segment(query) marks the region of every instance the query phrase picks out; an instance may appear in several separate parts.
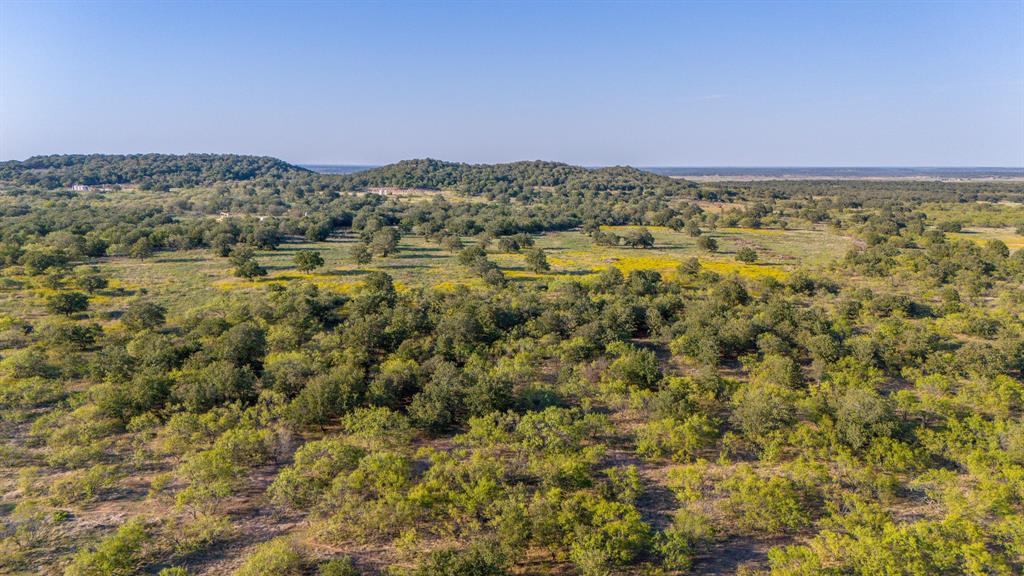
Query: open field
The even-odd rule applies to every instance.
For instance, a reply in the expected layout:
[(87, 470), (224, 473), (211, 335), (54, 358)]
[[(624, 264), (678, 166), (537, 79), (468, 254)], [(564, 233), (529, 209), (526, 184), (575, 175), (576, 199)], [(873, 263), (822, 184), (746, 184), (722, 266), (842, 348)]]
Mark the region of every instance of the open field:
[[(109, 271), (122, 287), (129, 289), (145, 286), (148, 294), (176, 310), (185, 309), (220, 292), (254, 289), (266, 284), (305, 280), (341, 293), (348, 293), (360, 285), (364, 276), (371, 271), (383, 271), (392, 276), (399, 287), (449, 288), (457, 285), (480, 286), (480, 281), (471, 272), (456, 262), (454, 255), (418, 236), (406, 235), (401, 240), (398, 254), (392, 257), (376, 258), (368, 265), (353, 264), (349, 252), (356, 239), (342, 236), (316, 243), (290, 242), (273, 251), (259, 252), (258, 257), (268, 270), (269, 275), (254, 282), (232, 276), (232, 266), (224, 259), (200, 250), (161, 255), (142, 261), (130, 258), (110, 258), (99, 262), (101, 269)], [(819, 266), (841, 257), (854, 245), (853, 240), (821, 230), (723, 229), (709, 233), (721, 243), (717, 253), (701, 251), (686, 233), (658, 227), (650, 227), (657, 242), (651, 250), (599, 246), (589, 237), (577, 231), (544, 233), (535, 238), (536, 246), (547, 251), (552, 270), (540, 275), (526, 270), (523, 255), (493, 253), (491, 257), (513, 282), (533, 282), (586, 281), (606, 266), (614, 266), (626, 273), (639, 269), (655, 270), (671, 278), (680, 262), (695, 256), (706, 269), (721, 274), (737, 274), (750, 278), (766, 276), (781, 279), (798, 266)], [(325, 266), (311, 274), (296, 271), (292, 260), (296, 251), (315, 250), (322, 253)], [(751, 247), (759, 253), (758, 263), (746, 264), (735, 260), (735, 251), (741, 247)], [(630, 227), (612, 227), (621, 233)]]
[(999, 240), (1005, 243), (1008, 248), (1012, 251), (1024, 248), (1024, 236), (1017, 233), (1015, 228), (1005, 227), (966, 227), (961, 232), (955, 233), (948, 233), (949, 237), (983, 244), (991, 240)]

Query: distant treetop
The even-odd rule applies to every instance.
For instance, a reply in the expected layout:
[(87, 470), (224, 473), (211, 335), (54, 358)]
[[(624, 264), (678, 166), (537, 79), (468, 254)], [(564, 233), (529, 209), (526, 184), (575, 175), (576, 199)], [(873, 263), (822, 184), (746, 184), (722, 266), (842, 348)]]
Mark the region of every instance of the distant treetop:
[(539, 190), (591, 192), (645, 192), (676, 193), (687, 191), (695, 187), (693, 183), (660, 175), (630, 167), (589, 168), (548, 161), (525, 161), (502, 164), (472, 164), (448, 162), (432, 159), (414, 159), (344, 176), (352, 188), (360, 189), (386, 187), (399, 188), (449, 189), (471, 196), (491, 196), (529, 197)]
[(40, 185), (47, 188), (53, 188), (77, 185), (112, 185), (125, 184), (138, 185), (148, 188), (200, 186), (226, 181), (240, 181), (269, 176), (283, 176), (293, 173), (307, 173), (307, 170), (271, 157), (250, 156), (227, 154), (142, 154), (120, 155), (89, 154), (85, 155), (57, 155), (35, 156), (23, 161), (0, 162), (0, 179), (26, 185)]

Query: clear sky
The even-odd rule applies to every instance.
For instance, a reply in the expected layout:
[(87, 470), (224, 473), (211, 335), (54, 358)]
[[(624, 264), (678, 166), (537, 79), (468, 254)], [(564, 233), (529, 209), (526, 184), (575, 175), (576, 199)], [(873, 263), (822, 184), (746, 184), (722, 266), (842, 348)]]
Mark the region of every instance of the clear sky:
[(0, 2), (0, 160), (47, 153), (222, 152), (271, 155), (297, 163), (379, 164), (417, 156), (482, 163), (543, 158), (590, 165), (617, 164), (695, 166), (1024, 166), (1024, 4), (1020, 2), (875, 3), (867, 2), (532, 3), (136, 2)]

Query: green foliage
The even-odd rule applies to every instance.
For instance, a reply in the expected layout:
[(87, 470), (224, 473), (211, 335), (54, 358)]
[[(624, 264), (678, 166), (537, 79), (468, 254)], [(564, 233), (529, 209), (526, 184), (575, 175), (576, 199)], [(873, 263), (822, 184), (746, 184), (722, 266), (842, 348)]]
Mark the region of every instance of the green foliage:
[(671, 418), (664, 418), (646, 423), (638, 430), (636, 452), (646, 458), (669, 458), (677, 462), (687, 462), (693, 460), (702, 448), (709, 447), (717, 430), (708, 417), (701, 414), (693, 414), (682, 420)]
[(758, 261), (758, 253), (753, 249), (749, 247), (742, 247), (737, 250), (736, 256), (737, 260), (747, 263), (752, 263)]
[(706, 235), (703, 235), (697, 238), (697, 246), (701, 249), (708, 252), (714, 252), (718, 250), (718, 241), (711, 237)]
[(280, 472), (268, 491), (275, 502), (300, 509), (309, 509), (315, 505), (337, 476), (344, 471), (354, 470), (365, 453), (362, 450), (349, 444), (342, 438), (327, 438), (305, 444), (295, 452), (294, 463)]
[(725, 506), (734, 519), (740, 529), (752, 532), (769, 533), (792, 531), (805, 527), (810, 521), (809, 515), (805, 508), (802, 495), (797, 485), (786, 477), (776, 476), (765, 478), (756, 474), (746, 465), (740, 467), (722, 483), (721, 488), (726, 496)]
[(527, 268), (531, 271), (537, 273), (543, 273), (550, 270), (550, 266), (543, 250), (538, 249), (534, 249), (527, 252), (525, 257)]
[(353, 563), (351, 559), (347, 557), (336, 558), (320, 564), (317, 572), (318, 576), (360, 576), (360, 573)]
[(120, 318), (123, 326), (130, 331), (136, 332), (155, 329), (164, 324), (166, 317), (166, 309), (162, 306), (156, 303), (141, 301), (135, 301), (130, 304), (124, 313)]
[(259, 545), (245, 560), (239, 568), (233, 572), (233, 576), (300, 576), (303, 572), (305, 562), (302, 555), (287, 537), (279, 537)]
[(373, 255), (368, 245), (364, 242), (356, 242), (350, 250), (350, 257), (353, 262), (361, 265), (371, 263)]
[(650, 248), (654, 246), (655, 239), (648, 229), (644, 228), (639, 228), (627, 232), (623, 239), (625, 244), (633, 248)]
[(58, 292), (47, 297), (46, 302), (46, 307), (51, 313), (64, 315), (69, 317), (77, 313), (86, 311), (89, 306), (89, 298), (86, 294), (79, 292)]
[(627, 345), (615, 345), (608, 350), (617, 357), (609, 365), (607, 370), (603, 377), (613, 386), (617, 388), (630, 388), (653, 389), (661, 379), (661, 370), (656, 357), (652, 351)]
[(622, 565), (630, 561), (646, 547), (651, 536), (650, 528), (642, 519), (638, 511), (631, 504), (609, 501), (582, 493), (578, 493), (564, 501), (559, 512), (558, 520), (569, 548), (569, 557), (583, 574), (597, 574), (606, 572), (610, 567)]
[(712, 540), (714, 536), (714, 530), (709, 520), (701, 515), (682, 508), (675, 513), (672, 524), (664, 531), (657, 535), (654, 548), (660, 555), (665, 566), (673, 570), (687, 570), (692, 566), (693, 558), (698, 547)]
[(419, 568), (413, 571), (414, 576), (504, 576), (510, 573), (505, 568), (508, 561), (500, 547), (493, 543), (485, 542), (471, 545), (465, 549), (448, 549), (436, 551), (430, 554)]
[[(295, 542), (273, 541), (246, 560), (248, 573), (356, 573), (352, 563), (322, 561), (322, 555), (353, 554), (361, 568), (444, 574), (570, 570), (584, 574), (673, 573), (699, 568), (696, 557), (732, 553), (733, 540), (753, 535), (772, 546), (770, 568), (780, 574), (1013, 574), (1024, 561), (1020, 487), (1024, 464), (1024, 322), (1024, 254), (1010, 226), (1022, 220), (1020, 187), (1004, 182), (688, 182), (624, 168), (588, 170), (547, 162), (482, 167), (421, 160), (341, 177), (242, 162), (178, 158), (187, 177), (161, 158), (70, 158), (44, 160), (34, 168), (1, 162), (0, 288), (8, 307), (0, 317), (0, 421), (8, 435), (0, 445), (0, 474), (11, 483), (0, 539), (0, 572), (52, 572), (57, 551), (101, 540), (94, 516), (150, 508), (164, 517), (158, 538), (127, 551), (81, 551), (73, 566), (123, 562), (127, 574), (173, 564), (205, 566), (206, 549), (236, 565), (237, 512), (272, 504), (285, 510), (259, 516), (269, 534), (290, 530)], [(251, 284), (223, 278), (231, 269), (258, 268), (266, 268), (337, 269), (333, 274), (276, 274), (272, 281)], [(71, 289), (87, 297), (89, 320), (45, 305)], [(139, 176), (131, 189), (66, 190), (81, 177), (94, 186), (120, 174)], [(171, 188), (192, 178), (211, 179), (209, 187)], [(252, 174), (209, 171), (222, 161)], [(680, 507), (666, 526), (669, 490)], [(376, 187), (403, 188), (402, 194), (359, 193)], [(253, 492), (274, 473), (265, 501)], [(323, 242), (334, 231), (354, 242)], [(678, 462), (670, 468), (630, 458)], [(306, 544), (320, 560), (304, 562)]]
[(318, 268), (323, 267), (325, 262), (319, 251), (301, 251), (296, 253), (293, 259), (297, 269), (304, 272), (310, 272)]
[(128, 576), (136, 573), (143, 561), (144, 547), (149, 539), (145, 526), (139, 519), (132, 519), (118, 528), (116, 532), (100, 541), (94, 549), (83, 550), (76, 554), (71, 563), (64, 572), (65, 576)]
[(969, 519), (953, 517), (940, 521), (921, 521), (898, 524), (884, 517), (871, 522), (856, 518), (843, 518), (841, 530), (823, 530), (806, 546), (789, 546), (773, 550), (769, 554), (772, 575), (784, 576), (808, 574), (905, 574), (915, 576), (938, 574), (993, 574), (1008, 575), (1017, 572), (1009, 559), (996, 547), (981, 527)]

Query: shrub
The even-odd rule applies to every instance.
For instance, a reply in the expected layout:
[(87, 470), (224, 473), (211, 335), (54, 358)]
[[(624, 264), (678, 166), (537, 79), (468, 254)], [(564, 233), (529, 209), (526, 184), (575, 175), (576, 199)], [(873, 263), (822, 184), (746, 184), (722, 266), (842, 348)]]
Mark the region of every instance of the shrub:
[(201, 366), (187, 366), (173, 374), (175, 382), (172, 391), (173, 397), (184, 404), (187, 409), (194, 412), (202, 412), (212, 407), (235, 400), (251, 398), (255, 393), (255, 377), (249, 366), (239, 367), (228, 361), (219, 361)]
[(130, 331), (135, 332), (150, 329), (154, 329), (164, 324), (166, 315), (166, 309), (162, 306), (151, 302), (135, 301), (130, 304), (120, 319), (123, 326)]
[(204, 513), (199, 514), (173, 526), (172, 536), (174, 541), (174, 551), (177, 556), (186, 556), (207, 548), (214, 544), (227, 538), (232, 528), (231, 520), (226, 516)]
[(46, 302), (46, 307), (51, 313), (64, 315), (69, 317), (76, 313), (86, 311), (89, 305), (89, 299), (86, 294), (79, 292), (58, 292), (47, 297)]
[(742, 247), (737, 251), (736, 256), (737, 260), (747, 263), (752, 263), (758, 261), (758, 256), (757, 252), (753, 249), (749, 247)]
[(779, 476), (764, 478), (757, 475), (749, 467), (744, 465), (722, 483), (722, 488), (726, 494), (725, 507), (741, 529), (753, 532), (770, 533), (792, 531), (806, 526), (811, 520), (801, 504), (801, 496), (795, 483), (787, 478)]
[(643, 491), (643, 487), (639, 475), (635, 466), (631, 466), (607, 468), (604, 472), (606, 478), (602, 486), (602, 495), (610, 500), (634, 504)]
[(310, 272), (325, 265), (325, 262), (320, 252), (305, 250), (296, 253), (293, 259), (297, 269), (304, 272)]
[(359, 408), (343, 417), (341, 423), (342, 427), (352, 440), (364, 448), (372, 450), (405, 445), (412, 439), (412, 433), (408, 418), (398, 412), (382, 407), (370, 408)]
[(717, 429), (707, 417), (701, 414), (693, 414), (682, 420), (671, 418), (663, 418), (644, 424), (637, 433), (636, 453), (646, 458), (662, 458), (667, 457), (677, 462), (687, 462), (695, 458), (700, 449), (710, 445)]
[(74, 471), (60, 477), (51, 484), (49, 491), (49, 495), (52, 502), (57, 505), (79, 505), (97, 499), (102, 491), (112, 488), (122, 476), (115, 465), (107, 465), (97, 464), (85, 470)]
[(94, 550), (83, 550), (76, 555), (65, 571), (65, 576), (129, 576), (137, 573), (143, 559), (143, 549), (149, 538), (141, 520), (133, 519), (123, 525), (113, 534), (101, 540)]
[(329, 437), (321, 440), (310, 442), (301, 447), (295, 452), (294, 463), (280, 472), (268, 491), (272, 498), (277, 503), (299, 509), (308, 509), (314, 506), (330, 486), (333, 480), (342, 472), (354, 470), (363, 456), (364, 451), (347, 443), (343, 438)]
[(259, 545), (253, 553), (249, 555), (240, 567), (232, 574), (236, 576), (299, 576), (303, 575), (304, 564), (303, 557), (292, 542), (286, 537), (280, 537)]
[(448, 549), (432, 552), (421, 566), (412, 572), (414, 576), (503, 576), (509, 573), (506, 568), (508, 561), (500, 546), (492, 542), (474, 543), (465, 549)]
[(740, 428), (749, 439), (760, 442), (765, 440), (770, 433), (787, 425), (793, 420), (795, 412), (794, 397), (788, 389), (776, 386), (766, 386), (758, 387), (749, 384), (739, 390), (733, 399), (732, 421)]
[(321, 564), (318, 569), (317, 576), (360, 576), (360, 573), (350, 558), (344, 557), (330, 560)]
[(584, 572), (595, 573), (608, 566), (625, 564), (634, 558), (648, 543), (650, 536), (650, 528), (641, 518), (639, 511), (631, 504), (609, 501), (583, 493), (577, 493), (563, 502), (559, 514), (559, 521), (569, 544), (571, 560)]
[(697, 246), (702, 250), (709, 252), (713, 252), (717, 251), (718, 247), (718, 242), (713, 238), (709, 236), (703, 235), (697, 238)]
[(836, 419), (836, 429), (842, 440), (855, 449), (862, 449), (874, 438), (891, 436), (897, 426), (887, 400), (874, 391), (862, 388), (852, 387), (838, 399), (835, 407)]
[(610, 351), (618, 356), (611, 363), (603, 376), (603, 378), (617, 388), (622, 387), (634, 387), (644, 389), (654, 389), (662, 376), (661, 370), (656, 356), (652, 351), (627, 345), (613, 347)]
[(329, 373), (312, 378), (289, 405), (289, 414), (292, 421), (302, 425), (318, 425), (322, 426), (351, 407), (362, 392), (364, 386), (363, 373), (360, 369), (342, 366)]
[(676, 512), (671, 526), (657, 536), (655, 540), (655, 549), (661, 556), (666, 567), (673, 570), (688, 570), (691, 566), (695, 548), (713, 538), (714, 530), (710, 522), (706, 517), (684, 508)]
[(530, 271), (537, 273), (542, 273), (550, 270), (550, 266), (543, 250), (539, 249), (532, 249), (526, 252), (525, 260), (527, 267)]

